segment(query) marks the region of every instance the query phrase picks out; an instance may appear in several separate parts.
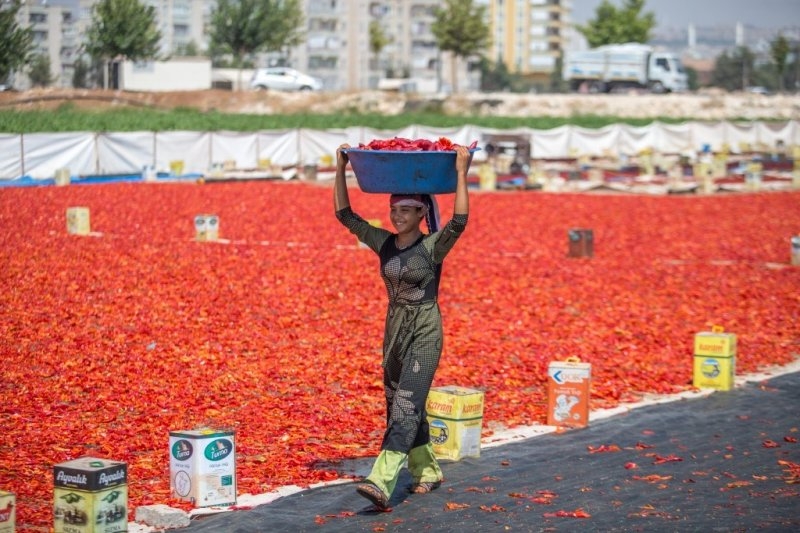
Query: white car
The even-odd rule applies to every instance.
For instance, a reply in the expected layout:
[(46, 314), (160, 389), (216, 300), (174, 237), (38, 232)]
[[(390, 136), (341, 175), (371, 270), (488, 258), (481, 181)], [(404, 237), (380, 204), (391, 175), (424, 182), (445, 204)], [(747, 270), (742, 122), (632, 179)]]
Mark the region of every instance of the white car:
[(271, 67), (258, 69), (254, 73), (250, 83), (251, 88), (262, 90), (307, 91), (317, 91), (322, 89), (322, 82), (318, 79), (300, 72), (294, 69), (286, 67)]

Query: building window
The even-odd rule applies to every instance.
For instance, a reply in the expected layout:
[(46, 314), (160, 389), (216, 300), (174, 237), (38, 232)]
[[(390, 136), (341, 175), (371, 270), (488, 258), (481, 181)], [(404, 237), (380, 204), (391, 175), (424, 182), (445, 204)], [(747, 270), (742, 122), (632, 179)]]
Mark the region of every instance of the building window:
[(333, 56), (310, 56), (308, 61), (308, 65), (309, 69), (315, 70), (326, 69), (335, 69), (337, 66), (337, 57)]

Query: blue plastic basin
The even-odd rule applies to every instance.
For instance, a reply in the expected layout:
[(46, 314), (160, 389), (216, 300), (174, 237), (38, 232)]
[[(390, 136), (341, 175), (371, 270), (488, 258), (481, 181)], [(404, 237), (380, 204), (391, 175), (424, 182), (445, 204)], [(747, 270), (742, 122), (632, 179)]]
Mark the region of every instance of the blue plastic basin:
[[(456, 151), (405, 151), (371, 150), (348, 148), (346, 152), (361, 191), (369, 193), (405, 194), (442, 194), (455, 192), (457, 183), (456, 158)], [(472, 154), (479, 149), (470, 149), (470, 157), (467, 168), (472, 160)]]

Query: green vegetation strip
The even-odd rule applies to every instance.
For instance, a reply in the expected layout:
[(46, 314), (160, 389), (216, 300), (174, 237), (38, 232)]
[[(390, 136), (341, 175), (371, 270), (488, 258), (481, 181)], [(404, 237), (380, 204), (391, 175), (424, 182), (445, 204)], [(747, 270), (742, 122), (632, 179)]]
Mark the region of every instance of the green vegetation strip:
[(184, 108), (167, 111), (154, 109), (128, 108), (103, 111), (81, 111), (68, 103), (55, 110), (26, 111), (0, 110), (0, 133), (39, 133), (84, 131), (101, 132), (157, 131), (250, 131), (304, 128), (322, 130), (361, 126), (384, 130), (396, 130), (412, 125), (447, 128), (467, 125), (500, 129), (529, 128), (545, 130), (569, 124), (589, 128), (600, 128), (612, 124), (623, 123), (635, 126), (644, 126), (655, 121), (674, 124), (691, 120), (680, 118), (636, 119), (608, 116), (539, 117), (457, 116), (433, 112), (405, 113), (395, 116), (349, 112), (340, 112), (329, 114), (288, 114), (274, 115), (230, 114), (213, 111), (207, 112)]

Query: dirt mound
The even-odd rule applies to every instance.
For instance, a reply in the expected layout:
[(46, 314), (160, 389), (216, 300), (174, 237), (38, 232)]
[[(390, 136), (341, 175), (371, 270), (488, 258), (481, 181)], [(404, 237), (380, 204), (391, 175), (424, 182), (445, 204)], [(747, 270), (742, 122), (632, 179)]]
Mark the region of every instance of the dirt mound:
[(54, 109), (66, 103), (82, 108), (146, 107), (159, 109), (190, 108), (206, 111), (253, 114), (358, 112), (391, 115), (433, 107), (442, 108), (447, 114), (470, 116), (565, 117), (580, 115), (614, 116), (628, 118), (689, 118), (699, 120), (763, 119), (781, 120), (800, 119), (800, 95), (765, 95), (708, 90), (701, 93), (657, 95), (638, 93), (599, 95), (571, 94), (540, 94), (472, 93), (442, 97), (374, 91), (350, 92), (294, 93), (251, 91), (234, 92), (221, 90), (146, 93), (140, 92), (55, 89), (50, 88), (0, 93), (0, 109)]

